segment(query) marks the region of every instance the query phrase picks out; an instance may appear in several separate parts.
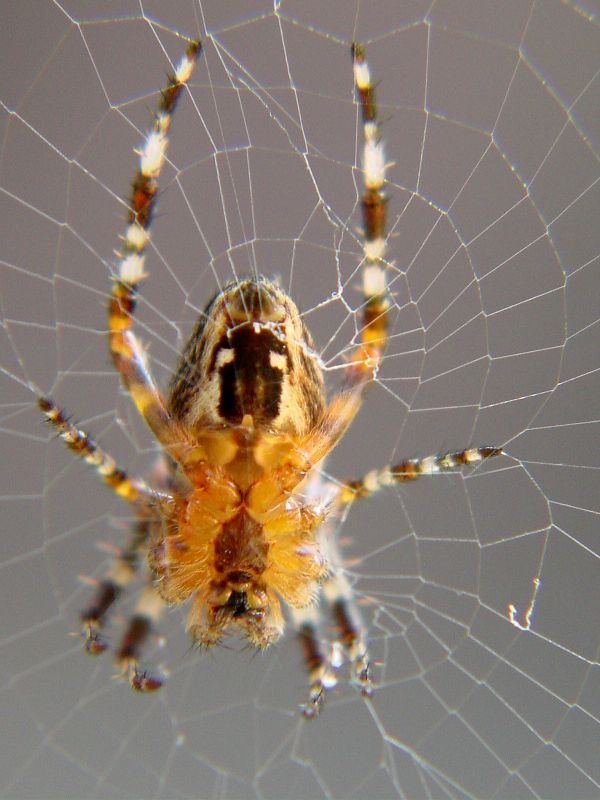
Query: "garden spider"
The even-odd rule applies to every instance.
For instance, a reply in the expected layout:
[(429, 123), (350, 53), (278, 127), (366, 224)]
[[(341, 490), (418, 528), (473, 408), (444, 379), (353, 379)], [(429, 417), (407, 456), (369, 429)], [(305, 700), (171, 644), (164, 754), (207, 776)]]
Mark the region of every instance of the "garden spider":
[[(502, 452), (500, 447), (484, 447), (408, 461), (371, 472), (359, 480), (326, 483), (318, 467), (349, 427), (360, 406), (365, 389), (372, 383), (385, 349), (390, 302), (386, 279), (386, 164), (372, 82), (361, 44), (352, 44), (355, 87), (362, 114), (364, 190), (361, 201), (363, 220), (363, 302), (360, 340), (345, 368), (343, 384), (327, 403), (321, 366), (297, 307), (278, 285), (257, 274), (231, 284), (217, 293), (199, 319), (184, 350), (165, 401), (150, 374), (143, 347), (131, 330), (139, 283), (145, 278), (144, 263), (161, 170), (164, 163), (172, 115), (201, 51), (200, 41), (192, 41), (163, 91), (159, 107), (139, 154), (140, 162), (132, 184), (129, 215), (116, 276), (109, 296), (108, 333), (112, 359), (130, 396), (163, 452), (157, 487), (129, 477), (85, 432), (75, 427), (49, 397), (39, 398), (38, 405), (72, 451), (94, 466), (106, 484), (133, 507), (137, 519), (129, 542), (115, 557), (81, 618), (87, 652), (96, 654), (108, 648), (102, 631), (113, 606), (146, 556), (150, 575), (116, 652), (117, 665), (136, 691), (157, 690), (163, 681), (140, 668), (140, 656), (146, 640), (167, 606), (191, 600), (186, 627), (193, 642), (208, 646), (218, 643), (228, 628), (236, 627), (261, 650), (277, 640), (285, 629), (281, 601), (286, 605), (301, 638), (311, 686), (303, 714), (312, 718), (319, 712), (326, 689), (333, 686), (342, 648), (351, 663), (353, 681), (365, 696), (372, 692), (372, 680), (366, 641), (348, 583), (338, 565), (333, 538), (324, 520), (354, 500), (396, 483), (478, 462)], [(321, 646), (316, 603), (321, 592), (331, 611), (339, 639), (332, 659)]]

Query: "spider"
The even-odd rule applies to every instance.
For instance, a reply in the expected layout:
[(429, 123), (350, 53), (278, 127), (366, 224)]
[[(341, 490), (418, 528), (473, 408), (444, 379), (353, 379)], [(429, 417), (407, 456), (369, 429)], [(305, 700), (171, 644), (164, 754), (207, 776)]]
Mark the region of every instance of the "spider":
[[(287, 608), (302, 643), (310, 684), (303, 712), (308, 719), (319, 714), (326, 690), (334, 686), (342, 651), (350, 662), (353, 682), (366, 697), (373, 688), (366, 638), (349, 584), (337, 562), (337, 554), (328, 517), (349, 504), (395, 484), (481, 461), (501, 453), (500, 447), (482, 447), (406, 461), (371, 472), (357, 480), (325, 482), (319, 467), (353, 422), (367, 387), (373, 382), (384, 353), (391, 302), (386, 279), (386, 164), (373, 85), (362, 45), (352, 44), (355, 89), (362, 116), (363, 232), (362, 290), (364, 296), (360, 339), (344, 371), (343, 383), (327, 400), (322, 369), (313, 342), (294, 302), (275, 282), (255, 274), (224, 287), (211, 299), (186, 344), (164, 400), (151, 374), (143, 347), (131, 330), (139, 285), (146, 276), (144, 265), (158, 185), (174, 111), (202, 50), (200, 41), (191, 41), (162, 93), (158, 109), (139, 153), (139, 164), (132, 183), (127, 224), (108, 303), (108, 335), (111, 357), (128, 393), (162, 449), (160, 468), (154, 471), (154, 486), (127, 474), (48, 397), (40, 397), (37, 404), (70, 450), (94, 466), (105, 483), (134, 509), (136, 522), (128, 542), (116, 555), (80, 619), (87, 652), (98, 655), (109, 647), (104, 631), (110, 613), (145, 558), (149, 569), (148, 579), (116, 651), (116, 664), (133, 689), (143, 692), (157, 690), (164, 681), (140, 667), (144, 645), (167, 606), (190, 601), (186, 630), (196, 644), (213, 647), (233, 627), (260, 650), (279, 640), (285, 626), (282, 602)], [(322, 595), (329, 608), (338, 635), (330, 653), (321, 644), (316, 603)]]

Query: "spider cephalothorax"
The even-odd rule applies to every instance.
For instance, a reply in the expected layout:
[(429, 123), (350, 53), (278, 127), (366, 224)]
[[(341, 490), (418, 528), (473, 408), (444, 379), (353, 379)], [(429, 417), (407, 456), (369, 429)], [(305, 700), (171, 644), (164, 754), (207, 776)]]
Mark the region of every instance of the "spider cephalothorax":
[(115, 657), (135, 690), (157, 690), (162, 682), (139, 668), (142, 647), (166, 605), (190, 601), (187, 628), (193, 640), (206, 645), (216, 644), (229, 626), (238, 628), (255, 645), (263, 648), (278, 638), (284, 629), (283, 600), (302, 640), (310, 677), (310, 694), (303, 713), (311, 718), (319, 711), (325, 690), (335, 685), (334, 668), (322, 644), (314, 605), (322, 593), (331, 610), (340, 643), (352, 664), (353, 680), (366, 695), (372, 686), (366, 642), (350, 587), (338, 562), (330, 528), (321, 524), (330, 512), (396, 483), (478, 462), (501, 453), (500, 447), (473, 448), (384, 467), (356, 480), (326, 481), (319, 465), (348, 429), (380, 364), (385, 347), (391, 302), (386, 280), (386, 164), (370, 72), (361, 45), (352, 44), (355, 87), (362, 116), (364, 189), (361, 200), (363, 220), (362, 325), (340, 387), (327, 403), (320, 361), (296, 306), (282, 288), (257, 274), (230, 284), (218, 292), (202, 314), (184, 350), (165, 402), (151, 375), (143, 347), (131, 330), (139, 285), (146, 276), (144, 265), (151, 221), (173, 113), (200, 53), (200, 42), (193, 41), (162, 92), (157, 115), (141, 149), (139, 167), (133, 181), (122, 255), (109, 298), (108, 329), (111, 355), (127, 391), (161, 447), (162, 455), (151, 486), (126, 474), (48, 398), (40, 398), (38, 404), (70, 449), (96, 467), (103, 480), (136, 510), (137, 520), (129, 542), (114, 560), (81, 616), (87, 651), (98, 654), (108, 646), (102, 632), (111, 609), (146, 556), (149, 577)]

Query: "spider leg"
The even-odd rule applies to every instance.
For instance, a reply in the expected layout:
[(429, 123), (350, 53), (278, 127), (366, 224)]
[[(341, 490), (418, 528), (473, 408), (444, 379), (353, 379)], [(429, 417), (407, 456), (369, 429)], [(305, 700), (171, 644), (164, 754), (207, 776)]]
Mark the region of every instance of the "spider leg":
[(150, 576), (137, 604), (134, 612), (129, 621), (116, 653), (115, 660), (119, 671), (118, 676), (126, 675), (132, 688), (136, 691), (143, 692), (155, 691), (162, 686), (163, 681), (140, 669), (140, 655), (147, 640), (163, 614), (166, 604), (160, 595), (154, 583), (152, 575)]
[(341, 569), (333, 563), (333, 571), (324, 583), (323, 590), (337, 633), (330, 653), (326, 652), (319, 634), (319, 615), (317, 606), (313, 605), (297, 608), (290, 607), (290, 611), (302, 648), (309, 679), (309, 688), (308, 699), (302, 709), (305, 717), (310, 720), (318, 715), (324, 703), (326, 692), (337, 685), (336, 671), (342, 664), (342, 650), (346, 653), (351, 665), (353, 683), (359, 688), (363, 696), (371, 696), (373, 689), (369, 657), (360, 614), (353, 599), (352, 590)]
[(346, 505), (359, 498), (368, 497), (384, 488), (402, 482), (414, 480), (422, 476), (433, 475), (443, 472), (449, 472), (461, 467), (474, 465), (486, 459), (502, 455), (504, 451), (502, 447), (493, 447), (469, 448), (461, 451), (430, 456), (420, 459), (412, 459), (371, 471), (359, 479), (342, 482), (338, 489), (338, 494), (333, 504), (339, 507)]
[(148, 369), (144, 350), (131, 330), (139, 282), (146, 276), (144, 269), (145, 253), (150, 237), (150, 228), (158, 187), (158, 181), (165, 159), (168, 142), (168, 132), (178, 99), (191, 75), (196, 61), (201, 51), (200, 41), (190, 43), (175, 72), (169, 76), (167, 85), (162, 91), (161, 101), (152, 126), (139, 153), (140, 161), (132, 185), (128, 223), (123, 239), (122, 254), (109, 299), (108, 314), (108, 325), (110, 348), (114, 363), (139, 412), (151, 429), (158, 441), (167, 448), (173, 457), (178, 458), (182, 441), (181, 432), (171, 417)]
[(326, 691), (334, 687), (337, 682), (331, 660), (325, 651), (319, 633), (319, 615), (316, 605), (311, 605), (300, 608), (290, 607), (290, 611), (302, 648), (304, 659), (310, 682), (307, 702), (302, 707), (303, 715), (308, 719), (312, 719), (318, 715), (322, 707)]
[(170, 500), (169, 495), (151, 488), (143, 480), (130, 478), (124, 470), (117, 466), (113, 458), (108, 454), (85, 432), (70, 422), (64, 412), (49, 397), (40, 397), (38, 401), (38, 406), (51, 424), (55, 427), (66, 446), (78, 456), (96, 468), (97, 473), (106, 484), (121, 498), (134, 505), (153, 505), (159, 500)]
[(390, 303), (385, 274), (386, 228), (386, 209), (387, 197), (384, 189), (388, 164), (386, 163), (375, 96), (375, 91), (362, 45), (354, 41), (352, 48), (355, 88), (360, 103), (363, 128), (363, 148), (362, 161), (364, 189), (361, 200), (363, 223), (363, 292), (364, 300), (360, 343), (348, 368), (351, 383), (357, 383), (363, 388), (372, 380), (380, 363), (387, 341), (387, 320)]
[(309, 679), (309, 689), (308, 698), (302, 709), (305, 717), (311, 719), (318, 715), (324, 703), (326, 692), (337, 685), (336, 671), (342, 665), (344, 652), (350, 662), (353, 682), (364, 696), (370, 696), (373, 690), (368, 652), (360, 613), (354, 600), (352, 588), (344, 574), (336, 544), (334, 527), (326, 520), (320, 528), (320, 542), (329, 570), (321, 588), (336, 631), (332, 645), (325, 648), (319, 628), (320, 613), (318, 604), (304, 605), (300, 607), (288, 607), (302, 648)]
[(354, 41), (352, 48), (355, 88), (360, 103), (363, 127), (363, 149), (362, 160), (364, 188), (361, 200), (363, 223), (363, 305), (360, 341), (344, 371), (344, 382), (339, 392), (334, 395), (321, 422), (301, 444), (301, 448), (313, 465), (326, 455), (345, 433), (361, 405), (364, 390), (373, 380), (379, 367), (387, 341), (388, 315), (391, 304), (386, 278), (385, 250), (386, 246), (386, 207), (387, 197), (384, 189), (387, 169), (373, 85), (362, 45)]
[(341, 568), (334, 565), (334, 570), (324, 584), (324, 593), (336, 627), (339, 641), (343, 648), (351, 664), (352, 676), (353, 683), (359, 688), (362, 695), (366, 697), (372, 694), (373, 688), (369, 656), (361, 616), (354, 599), (352, 589)]
[(147, 541), (150, 527), (150, 519), (140, 519), (133, 526), (129, 540), (125, 548), (116, 554), (102, 580), (98, 583), (96, 591), (89, 605), (82, 611), (80, 616), (85, 642), (85, 650), (94, 656), (107, 650), (108, 643), (101, 633), (110, 611), (134, 576), (139, 567), (143, 551)]

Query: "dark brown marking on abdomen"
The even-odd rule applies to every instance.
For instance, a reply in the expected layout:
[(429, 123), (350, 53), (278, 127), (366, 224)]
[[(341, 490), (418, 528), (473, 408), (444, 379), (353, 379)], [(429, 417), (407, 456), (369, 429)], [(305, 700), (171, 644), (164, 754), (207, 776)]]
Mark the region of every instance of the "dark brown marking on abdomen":
[(259, 426), (270, 422), (279, 415), (283, 383), (287, 372), (270, 364), (271, 353), (285, 356), (288, 372), (290, 368), (290, 361), (286, 344), (270, 330), (261, 325), (255, 327), (254, 323), (248, 323), (230, 331), (228, 336), (223, 337), (215, 349), (212, 360), (215, 364), (219, 351), (224, 349), (233, 351), (233, 360), (220, 367), (220, 396), (218, 412), (222, 418), (231, 424), (240, 425), (245, 414), (251, 414), (255, 425)]

